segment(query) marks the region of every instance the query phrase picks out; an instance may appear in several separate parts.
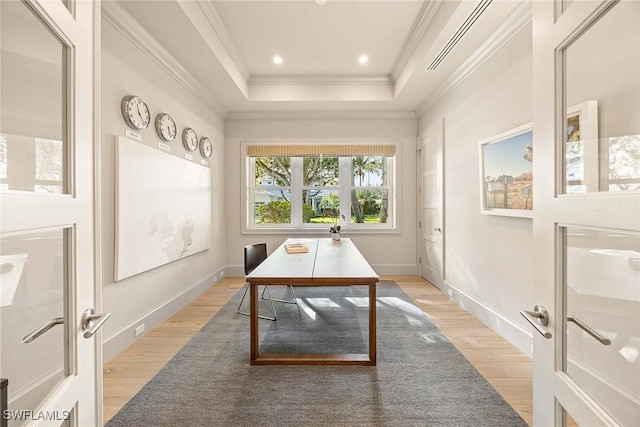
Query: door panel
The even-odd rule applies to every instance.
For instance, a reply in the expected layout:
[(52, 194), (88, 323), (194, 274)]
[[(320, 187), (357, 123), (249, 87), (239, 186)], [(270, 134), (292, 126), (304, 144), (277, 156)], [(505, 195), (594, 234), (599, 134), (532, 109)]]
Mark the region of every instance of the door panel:
[(65, 229), (56, 229), (16, 234), (3, 237), (0, 258), (2, 292), (0, 299), (0, 356), (1, 370), (9, 376), (12, 406), (19, 408), (38, 408), (45, 400), (69, 374), (67, 336), (68, 325), (64, 321), (67, 310), (67, 296)]
[(2, 4), (1, 40), (2, 48), (1, 68), (2, 84), (2, 134), (0, 138), (0, 148), (3, 154), (0, 158), (0, 189), (50, 193), (62, 193), (66, 163), (67, 129), (66, 115), (68, 98), (64, 96), (68, 75), (67, 64), (68, 48), (23, 2), (13, 1)]
[(575, 112), (567, 114), (567, 142), (564, 146), (566, 176), (571, 177), (564, 187), (571, 192), (604, 192), (631, 191), (640, 189), (640, 130), (638, 125), (640, 106), (640, 32), (640, 4), (636, 1), (626, 1), (615, 6), (591, 25), (576, 39), (563, 49), (564, 63), (565, 101), (570, 110), (579, 107)]
[(615, 231), (566, 227), (565, 232), (565, 255), (566, 275), (564, 291), (566, 297), (564, 316), (566, 320), (563, 339), (567, 345), (563, 361), (563, 369), (576, 385), (598, 402), (607, 413), (621, 425), (632, 425), (640, 419), (640, 411), (638, 405), (640, 401), (640, 233), (623, 233)]
[(444, 280), (443, 209), (443, 179), (442, 175), (443, 151), (442, 126), (439, 124), (428, 131), (424, 138), (420, 140), (420, 154), (419, 161), (421, 201), (419, 214), (421, 227), (419, 236), (420, 262), (420, 274), (436, 286), (441, 288)]
[(534, 150), (534, 197), (536, 205), (533, 220), (534, 252), (534, 284), (537, 304), (549, 309), (548, 334), (534, 334), (534, 426), (582, 425), (587, 426), (630, 424), (640, 418), (639, 386), (640, 376), (635, 358), (638, 353), (638, 279), (635, 268), (638, 237), (640, 233), (640, 193), (636, 184), (640, 161), (640, 146), (636, 136), (640, 134), (640, 107), (638, 71), (640, 67), (640, 3), (631, 0), (611, 1), (573, 1), (569, 4), (559, 1), (533, 2)]
[(82, 312), (95, 305), (93, 225), (94, 58), (95, 24), (100, 8), (99, 1), (26, 0), (22, 1), (0, 1), (0, 202), (0, 273), (2, 293), (0, 297), (0, 377), (8, 379), (8, 425), (14, 427), (34, 422), (38, 425), (101, 425), (101, 409), (96, 407), (97, 399), (96, 381), (100, 372), (96, 360), (101, 345), (99, 336), (83, 338)]

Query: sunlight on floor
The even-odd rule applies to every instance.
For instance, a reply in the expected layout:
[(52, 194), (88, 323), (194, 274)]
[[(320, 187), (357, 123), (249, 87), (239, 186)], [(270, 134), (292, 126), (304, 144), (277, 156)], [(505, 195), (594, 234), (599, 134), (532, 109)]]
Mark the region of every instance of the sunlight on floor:
[(367, 297), (346, 297), (345, 299), (353, 304), (357, 307), (364, 308), (368, 308), (369, 306), (369, 298)]
[(425, 313), (420, 309), (414, 305), (401, 299), (397, 297), (379, 297), (378, 300), (380, 302), (399, 309), (404, 312), (415, 316), (422, 317), (426, 317)]
[(411, 325), (424, 325), (427, 317), (423, 311), (414, 305), (399, 298), (395, 297), (380, 297), (377, 302), (396, 308), (400, 309), (407, 320)]
[(314, 310), (305, 303), (303, 299), (299, 298), (296, 300), (298, 301), (298, 305), (303, 311), (306, 314), (313, 320), (316, 320), (317, 316), (316, 311)]
[(306, 301), (312, 306), (319, 308), (324, 308), (326, 307), (331, 308), (339, 308), (340, 306), (329, 298), (306, 298), (305, 296), (304, 300)]
[(420, 333), (420, 338), (428, 344), (432, 344), (444, 342), (448, 342), (447, 341), (446, 337), (441, 334), (443, 333), (437, 332), (432, 332), (428, 333)]

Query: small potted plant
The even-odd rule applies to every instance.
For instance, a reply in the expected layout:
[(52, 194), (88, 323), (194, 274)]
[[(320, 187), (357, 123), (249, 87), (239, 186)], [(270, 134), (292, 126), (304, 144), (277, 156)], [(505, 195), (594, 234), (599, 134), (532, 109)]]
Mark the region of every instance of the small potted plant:
[[(341, 237), (341, 226), (342, 225), (338, 224), (338, 219), (335, 217), (333, 217), (333, 221), (334, 223), (330, 228), (329, 230), (332, 235), (332, 239), (335, 241), (339, 241)], [(340, 216), (344, 221), (345, 217), (344, 215), (340, 215)]]

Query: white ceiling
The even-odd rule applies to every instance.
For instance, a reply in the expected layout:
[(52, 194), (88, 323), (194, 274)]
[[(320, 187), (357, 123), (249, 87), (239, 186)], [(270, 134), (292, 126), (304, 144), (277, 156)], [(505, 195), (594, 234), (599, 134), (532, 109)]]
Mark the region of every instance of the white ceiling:
[[(496, 48), (529, 20), (530, 12), (527, 0), (330, 0), (322, 7), (309, 0), (112, 0), (103, 2), (103, 12), (107, 21), (131, 39), (138, 41), (138, 45), (215, 111), (224, 117), (273, 112), (368, 112), (405, 113), (420, 112), (437, 96), (459, 81), (465, 72), (479, 65)], [(425, 71), (450, 40), (470, 21), (474, 22), (435, 70)], [(284, 62), (277, 66), (272, 60), (274, 55), (280, 55)], [(367, 55), (370, 61), (364, 65), (358, 62), (360, 55)]]
[[(398, 56), (422, 5), (420, 1), (388, 2), (361, 2), (329, 1), (325, 6), (317, 6), (311, 0), (295, 2), (246, 2), (214, 1), (213, 5), (219, 15), (243, 61), (252, 75), (323, 75), (346, 76), (370, 75), (383, 76), (390, 75)], [(365, 66), (358, 64), (358, 57), (363, 54), (369, 55), (370, 62)], [(280, 65), (273, 64), (272, 57), (276, 54), (282, 55), (284, 62)]]

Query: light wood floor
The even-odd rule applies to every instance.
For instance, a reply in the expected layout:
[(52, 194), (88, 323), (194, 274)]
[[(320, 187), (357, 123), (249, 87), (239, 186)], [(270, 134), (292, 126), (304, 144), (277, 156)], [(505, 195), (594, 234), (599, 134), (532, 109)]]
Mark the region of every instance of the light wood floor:
[[(428, 282), (418, 276), (385, 276), (381, 279), (393, 280), (405, 291), (433, 322), (528, 424), (532, 426), (532, 364), (531, 359), (449, 299)], [(156, 328), (145, 335), (131, 346), (105, 365), (104, 370), (104, 419), (105, 423), (158, 372), (171, 357), (226, 304), (231, 297), (244, 285), (244, 277), (226, 277)]]

